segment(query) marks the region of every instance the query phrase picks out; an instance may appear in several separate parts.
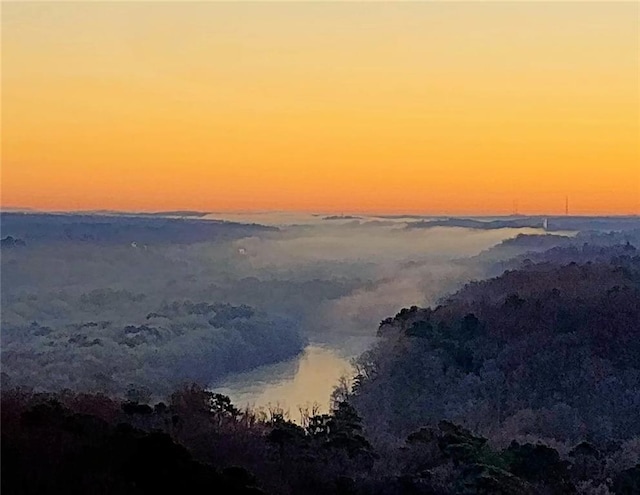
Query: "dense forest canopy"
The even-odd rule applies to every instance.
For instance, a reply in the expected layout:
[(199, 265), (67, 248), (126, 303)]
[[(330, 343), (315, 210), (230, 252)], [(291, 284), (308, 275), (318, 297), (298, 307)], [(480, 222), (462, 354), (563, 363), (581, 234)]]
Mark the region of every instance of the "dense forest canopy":
[(384, 341), (360, 359), (361, 372), (354, 401), (376, 421), (386, 420), (399, 432), (407, 432), (425, 422), (444, 418), (459, 422), (487, 434), (507, 427), (512, 436), (531, 434), (563, 441), (625, 439), (640, 435), (640, 368), (640, 257), (632, 245), (609, 249), (609, 260), (559, 266), (552, 263), (528, 263), (519, 270), (507, 271), (500, 277), (470, 284), (434, 308), (409, 308), (382, 322), (379, 331)]

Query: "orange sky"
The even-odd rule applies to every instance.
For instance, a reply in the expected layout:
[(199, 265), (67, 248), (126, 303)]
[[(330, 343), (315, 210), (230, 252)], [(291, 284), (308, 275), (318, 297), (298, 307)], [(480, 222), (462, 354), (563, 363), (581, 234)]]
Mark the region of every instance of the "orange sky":
[(635, 2), (559, 3), (180, 3), (163, 3), (10, 3), (2, 3), (2, 205), (44, 209), (199, 210), (305, 210), (346, 212), (511, 213), (516, 199), (521, 213), (564, 213), (565, 194), (570, 197), (571, 213), (640, 213), (639, 5)]

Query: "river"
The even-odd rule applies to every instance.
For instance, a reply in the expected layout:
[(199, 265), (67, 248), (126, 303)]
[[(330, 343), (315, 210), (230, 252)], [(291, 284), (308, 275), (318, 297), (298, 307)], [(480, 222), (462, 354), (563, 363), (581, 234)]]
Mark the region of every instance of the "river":
[(282, 409), (294, 421), (299, 418), (299, 407), (311, 408), (314, 404), (319, 412), (328, 412), (330, 405), (330, 396), (342, 376), (353, 377), (353, 369), (351, 360), (359, 355), (376, 341), (371, 336), (343, 341), (339, 347), (323, 343), (312, 343), (306, 346), (301, 354), (292, 359), (269, 365), (262, 366), (246, 372), (235, 374), (222, 381), (211, 386), (212, 391), (228, 395), (236, 406), (242, 408), (247, 406), (266, 411), (270, 409)]

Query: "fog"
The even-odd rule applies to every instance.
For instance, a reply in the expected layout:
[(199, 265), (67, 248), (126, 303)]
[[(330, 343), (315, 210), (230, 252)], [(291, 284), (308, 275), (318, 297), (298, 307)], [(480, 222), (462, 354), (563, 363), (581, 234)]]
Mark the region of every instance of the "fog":
[[(63, 216), (3, 214), (3, 234), (25, 239), (25, 245), (2, 250), (2, 358), (4, 383), (44, 390), (71, 389), (123, 394), (139, 388), (159, 396), (187, 381), (212, 384), (243, 381), (239, 373), (275, 363), (290, 363), (282, 379), (292, 381), (302, 366), (296, 359), (309, 344), (337, 353), (344, 362), (361, 351), (376, 334), (378, 323), (405, 306), (434, 304), (438, 298), (484, 273), (480, 257), (471, 262), (469, 258), (517, 234), (541, 232), (535, 229), (505, 229), (481, 230), (454, 228), (407, 229), (409, 219), (349, 218), (296, 214), (215, 215), (216, 219), (234, 223), (144, 217), (139, 223), (149, 242), (136, 240), (136, 218), (103, 215)], [(314, 379), (331, 388), (338, 365), (326, 365), (331, 371)]]

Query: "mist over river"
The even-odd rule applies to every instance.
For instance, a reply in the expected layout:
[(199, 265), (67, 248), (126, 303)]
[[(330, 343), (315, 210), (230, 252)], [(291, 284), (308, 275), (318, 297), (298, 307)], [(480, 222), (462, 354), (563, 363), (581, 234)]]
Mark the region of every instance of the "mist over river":
[(137, 215), (110, 215), (3, 214), (3, 228), (16, 245), (2, 251), (2, 358), (4, 383), (47, 391), (63, 390), (94, 391), (120, 396), (149, 396), (161, 400), (186, 383), (205, 385), (230, 396), (238, 407), (276, 405), (295, 414), (299, 406), (318, 404), (326, 412), (332, 391), (342, 376), (352, 377), (351, 362), (373, 343), (380, 321), (399, 312), (403, 307), (432, 305), (470, 280), (484, 277), (488, 259), (476, 255), (520, 234), (538, 236), (547, 232), (531, 227), (470, 228), (426, 225), (416, 218), (396, 218), (278, 214), (228, 215), (215, 219), (187, 219)]

